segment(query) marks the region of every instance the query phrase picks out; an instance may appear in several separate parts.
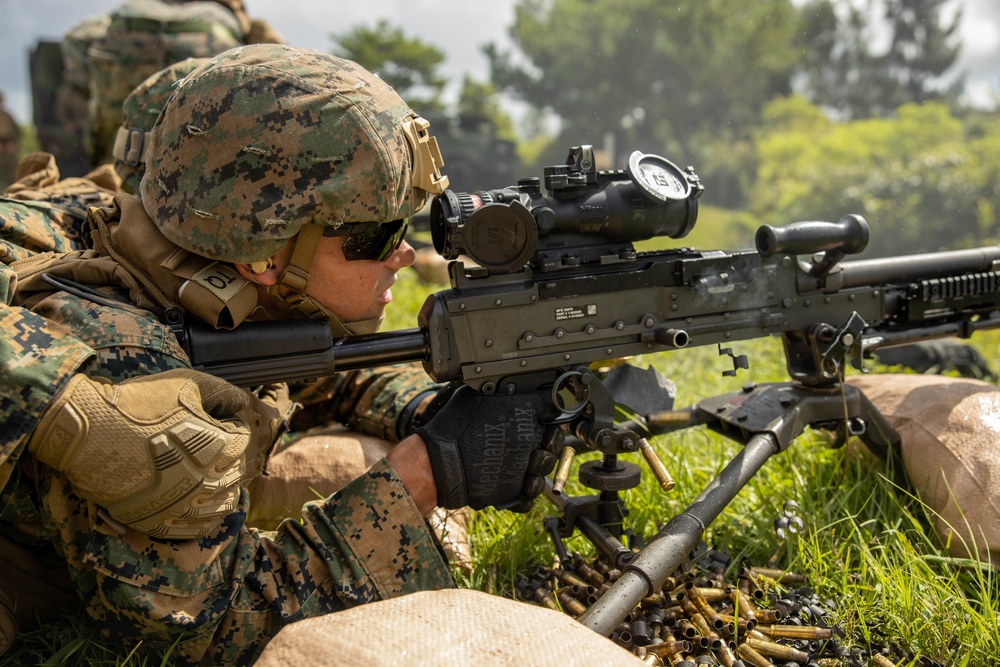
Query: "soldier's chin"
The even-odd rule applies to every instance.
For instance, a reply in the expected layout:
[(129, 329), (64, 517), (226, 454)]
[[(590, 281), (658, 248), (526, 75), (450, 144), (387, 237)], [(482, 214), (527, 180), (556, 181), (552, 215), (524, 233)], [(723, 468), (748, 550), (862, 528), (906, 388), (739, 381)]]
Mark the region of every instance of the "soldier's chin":
[(345, 326), (351, 334), (356, 335), (369, 334), (377, 332), (380, 329), (385, 318), (384, 312), (376, 318), (355, 322), (345, 323)]

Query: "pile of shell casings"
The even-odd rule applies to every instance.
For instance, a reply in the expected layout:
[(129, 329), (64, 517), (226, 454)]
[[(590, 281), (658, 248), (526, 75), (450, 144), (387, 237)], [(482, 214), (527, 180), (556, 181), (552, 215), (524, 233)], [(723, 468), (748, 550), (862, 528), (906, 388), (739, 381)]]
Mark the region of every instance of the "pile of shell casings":
[[(826, 621), (833, 601), (818, 601), (802, 575), (771, 568), (739, 568), (735, 585), (723, 578), (730, 561), (724, 553), (708, 550), (695, 562), (678, 569), (655, 594), (643, 599), (611, 635), (611, 639), (652, 665), (695, 667), (720, 664), (726, 667), (895, 667), (902, 656), (846, 649), (837, 642), (842, 633)], [(599, 559), (588, 562), (575, 553), (554, 567), (537, 567), (530, 578), (517, 581), (520, 595), (526, 600), (578, 617), (599, 599), (621, 573)]]

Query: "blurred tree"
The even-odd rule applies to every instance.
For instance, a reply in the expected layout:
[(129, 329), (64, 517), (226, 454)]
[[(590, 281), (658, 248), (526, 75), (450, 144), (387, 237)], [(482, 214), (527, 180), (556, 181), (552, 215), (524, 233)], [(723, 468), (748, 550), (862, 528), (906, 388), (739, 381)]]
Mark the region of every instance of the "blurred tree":
[[(886, 117), (902, 104), (939, 100), (955, 100), (963, 82), (960, 76), (948, 87), (943, 87), (941, 76), (954, 65), (960, 49), (956, 36), (963, 9), (953, 0), (882, 0), (877, 4), (870, 0), (863, 5), (825, 0), (812, 0), (801, 7), (803, 26), (801, 43), (804, 54), (797, 78), (797, 86), (810, 100), (847, 118)], [(881, 42), (888, 44), (883, 52), (877, 52), (873, 45)], [(871, 16), (882, 14), (882, 22), (872, 22)], [(882, 30), (886, 32), (888, 39), (877, 39)]]
[(613, 143), (617, 154), (614, 159), (619, 167), (633, 149), (659, 153), (684, 164), (694, 164), (709, 187), (705, 196), (715, 203), (734, 205), (743, 201), (739, 173), (753, 166), (752, 150), (742, 152), (739, 160), (733, 160), (733, 147), (748, 139), (764, 103), (788, 91), (791, 74), (799, 56), (793, 48), (798, 18), (790, 0), (667, 2), (654, 0), (521, 0), (515, 8), (515, 21), (510, 30), (517, 53), (489, 45), (484, 50), (490, 59), (493, 83), (538, 109), (556, 114), (562, 123), (562, 137), (542, 159), (548, 164), (564, 160), (569, 145)]
[(942, 103), (907, 104), (900, 107), (892, 118), (865, 119), (847, 122), (834, 122), (801, 97), (793, 97), (774, 102), (765, 109), (764, 122), (758, 135), (759, 177), (751, 208), (763, 223), (782, 224), (798, 220), (836, 220), (846, 213), (859, 213), (867, 218), (872, 232), (866, 256), (882, 256), (907, 252), (925, 252), (995, 243), (998, 239), (997, 216), (1000, 204), (1000, 117), (979, 117), (968, 127)]
[(497, 88), (490, 82), (479, 82), (465, 75), (459, 94), (456, 110), (460, 126), (468, 130), (477, 130), (485, 123), (498, 137), (510, 140), (516, 140), (517, 138), (512, 119), (500, 106)]
[(442, 50), (419, 39), (407, 37), (400, 28), (391, 26), (387, 20), (382, 19), (372, 27), (358, 26), (341, 35), (330, 35), (335, 45), (334, 55), (352, 60), (377, 74), (390, 85), (413, 107), (422, 113), (443, 109), (439, 99), (447, 81), (437, 71), (446, 58)]
[(431, 131), (437, 138), (445, 161), (444, 172), (450, 179), (452, 189), (469, 190), (507, 186), (515, 181), (521, 168), (517, 154), (512, 120), (500, 107), (493, 84), (477, 82), (468, 77), (463, 80), (455, 111), (448, 110), (442, 99), (447, 80), (437, 71), (446, 58), (442, 50), (417, 38), (407, 37), (400, 28), (390, 25), (384, 18), (371, 28), (359, 26), (342, 35), (331, 36), (336, 46), (334, 54), (355, 61), (377, 74), (394, 88), (409, 105), (431, 123)]

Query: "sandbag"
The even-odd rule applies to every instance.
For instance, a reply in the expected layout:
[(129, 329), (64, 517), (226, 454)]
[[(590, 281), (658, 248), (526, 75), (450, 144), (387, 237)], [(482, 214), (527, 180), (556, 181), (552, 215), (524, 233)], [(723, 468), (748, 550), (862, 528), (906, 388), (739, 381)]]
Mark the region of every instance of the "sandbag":
[(936, 531), (953, 556), (962, 557), (976, 554), (982, 561), (1000, 565), (1000, 387), (978, 380), (928, 375), (880, 374), (849, 378), (848, 383), (858, 387), (887, 418), (900, 435), (903, 463), (908, 480), (919, 497), (932, 512)]
[(560, 612), (471, 590), (451, 589), (418, 593), (363, 605), (349, 610), (297, 622), (283, 628), (269, 643), (256, 663), (256, 667), (283, 667), (290, 665), (373, 667), (405, 664), (425, 667), (463, 665), (516, 665), (520, 667), (590, 667), (641, 666), (645, 663), (621, 647)]

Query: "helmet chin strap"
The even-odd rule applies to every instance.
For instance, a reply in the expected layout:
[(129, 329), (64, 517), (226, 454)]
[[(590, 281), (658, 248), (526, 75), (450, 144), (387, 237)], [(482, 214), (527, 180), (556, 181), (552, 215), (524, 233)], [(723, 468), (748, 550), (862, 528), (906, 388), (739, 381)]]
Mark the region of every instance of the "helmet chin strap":
[(304, 223), (296, 238), (291, 259), (279, 278), (278, 282), (267, 289), (268, 293), (284, 302), (310, 319), (328, 319), (333, 337), (339, 337), (377, 332), (381, 325), (385, 316), (357, 322), (346, 323), (337, 315), (305, 293), (310, 279), (310, 271), (324, 228), (312, 223)]

